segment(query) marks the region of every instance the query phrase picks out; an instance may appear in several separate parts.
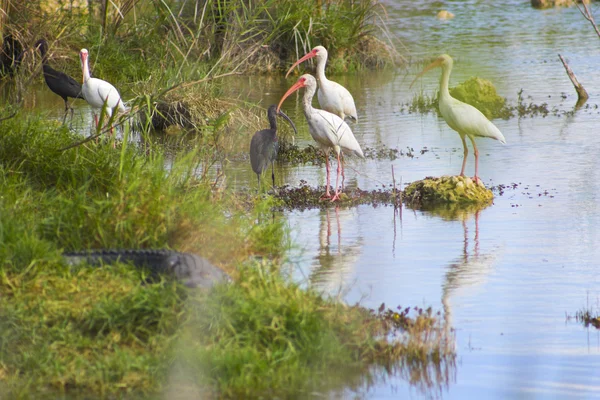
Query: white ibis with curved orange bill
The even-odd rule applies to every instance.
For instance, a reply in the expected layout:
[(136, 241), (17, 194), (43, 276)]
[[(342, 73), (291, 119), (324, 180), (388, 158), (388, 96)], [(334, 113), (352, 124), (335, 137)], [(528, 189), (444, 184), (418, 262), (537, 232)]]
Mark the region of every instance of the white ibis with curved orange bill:
[(335, 114), (344, 120), (347, 117), (357, 122), (358, 118), (356, 108), (353, 97), (347, 89), (341, 85), (333, 81), (328, 80), (325, 75), (325, 66), (327, 62), (328, 54), (327, 50), (322, 46), (316, 46), (308, 53), (301, 58), (286, 72), (286, 78), (294, 68), (301, 63), (311, 58), (316, 57), (316, 77), (319, 85), (319, 89), (317, 95), (320, 107), (324, 110)]
[(437, 58), (420, 73), (416, 76), (410, 86), (412, 86), (417, 79), (428, 71), (435, 67), (442, 67), (442, 74), (440, 80), (439, 105), (440, 112), (448, 125), (460, 135), (464, 150), (464, 158), (460, 175), (464, 177), (464, 173), (468, 152), (465, 136), (468, 136), (473, 146), (475, 158), (475, 175), (473, 179), (477, 182), (479, 181), (478, 172), (478, 159), (479, 153), (474, 138), (479, 137), (492, 138), (506, 145), (506, 141), (500, 130), (482, 114), (479, 110), (472, 106), (456, 99), (451, 96), (448, 88), (449, 78), (453, 64), (452, 58), (448, 54), (443, 54)]
[[(298, 80), (284, 95), (278, 104), (277, 111), (279, 111), (284, 100), (292, 93), (301, 88), (305, 88), (302, 104), (304, 114), (308, 123), (310, 134), (324, 152), (325, 153), (327, 177), (326, 180), (326, 192), (321, 198), (329, 198), (333, 201), (340, 199), (341, 191), (338, 186), (340, 173), (344, 167), (340, 159), (340, 155), (342, 151), (364, 158), (362, 150), (351, 129), (343, 119), (336, 115), (327, 111), (313, 108), (312, 105), (312, 99), (317, 89), (317, 83), (315, 78), (311, 74), (306, 74), (301, 76)], [(329, 190), (330, 182), (330, 175), (328, 158), (331, 148), (336, 152), (338, 163), (335, 192), (332, 198)]]
[[(83, 76), (82, 93), (84, 98), (93, 109), (105, 110), (106, 115), (110, 118), (116, 108), (123, 113), (128, 110), (122, 100), (118, 91), (113, 85), (106, 81), (96, 78), (92, 78), (90, 75), (88, 60), (88, 50), (83, 48), (80, 52), (80, 57), (82, 68)], [(94, 114), (96, 125), (98, 125), (98, 117)], [(112, 133), (112, 125), (111, 130)]]

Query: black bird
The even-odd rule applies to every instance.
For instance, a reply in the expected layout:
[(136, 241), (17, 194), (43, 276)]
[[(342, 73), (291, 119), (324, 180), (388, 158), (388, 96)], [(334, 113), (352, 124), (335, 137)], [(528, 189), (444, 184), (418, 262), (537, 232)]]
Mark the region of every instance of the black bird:
[(57, 71), (48, 64), (48, 58), (47, 54), (48, 48), (48, 44), (45, 39), (41, 39), (36, 42), (35, 46), (40, 52), (42, 56), (43, 70), (45, 81), (49, 89), (64, 99), (65, 107), (65, 114), (63, 122), (70, 108), (71, 111), (71, 117), (73, 117), (73, 108), (68, 105), (68, 97), (74, 98), (84, 99), (82, 92), (82, 84), (78, 82), (73, 78), (63, 72)]
[(250, 146), (250, 158), (253, 171), (257, 174), (259, 189), (260, 187), (260, 179), (261, 175), (268, 167), (270, 163), (272, 167), (272, 176), (273, 186), (275, 186), (274, 161), (276, 159), (279, 146), (277, 135), (277, 127), (276, 116), (280, 115), (290, 123), (295, 133), (297, 133), (296, 127), (290, 118), (286, 114), (281, 111), (277, 112), (277, 105), (271, 105), (268, 109), (267, 113), (270, 126), (270, 129), (265, 129), (258, 131), (253, 135)]

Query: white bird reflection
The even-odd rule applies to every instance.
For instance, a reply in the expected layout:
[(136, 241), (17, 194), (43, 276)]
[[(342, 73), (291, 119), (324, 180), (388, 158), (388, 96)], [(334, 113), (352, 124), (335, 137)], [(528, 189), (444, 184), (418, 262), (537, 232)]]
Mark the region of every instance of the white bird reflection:
[[(362, 252), (363, 239), (360, 233), (353, 230), (361, 225), (357, 222), (358, 214), (356, 209), (341, 209), (337, 206), (333, 208), (329, 208), (320, 211), (319, 226), (319, 249), (311, 268), (310, 280), (313, 285), (328, 294), (341, 298), (350, 287), (354, 273), (354, 268)], [(343, 227), (348, 228), (349, 232), (344, 231), (344, 241), (342, 237)]]
[[(479, 234), (479, 218), (481, 210), (476, 210), (473, 214), (466, 212), (459, 215), (457, 219), (462, 220), (464, 239), (462, 254), (452, 262), (448, 266), (445, 276), (445, 281), (442, 287), (442, 302), (444, 309), (447, 326), (451, 326), (452, 313), (451, 313), (450, 298), (463, 295), (471, 294), (475, 288), (480, 287), (486, 280), (488, 276), (493, 270), (495, 263), (498, 258), (498, 247), (484, 253), (480, 251)], [(469, 226), (470, 216), (474, 216), (474, 224)], [(470, 229), (474, 228), (474, 233), (470, 233)]]

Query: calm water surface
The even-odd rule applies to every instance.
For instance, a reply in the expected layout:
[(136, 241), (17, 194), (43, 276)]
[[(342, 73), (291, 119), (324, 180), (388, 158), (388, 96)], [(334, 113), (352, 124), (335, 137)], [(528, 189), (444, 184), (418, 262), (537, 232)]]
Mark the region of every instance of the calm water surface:
[[(560, 115), (494, 121), (506, 137), (507, 146), (491, 140), (480, 140), (480, 174), (486, 185), (518, 184), (497, 195), (493, 205), (476, 213), (465, 213), (449, 218), (439, 214), (405, 209), (397, 215), (391, 207), (360, 207), (286, 212), (295, 245), (288, 257), (296, 278), (352, 303), (359, 301), (367, 307), (429, 305), (446, 312), (456, 332), (457, 363), (448, 385), (422, 393), (397, 376), (364, 389), (367, 398), (380, 399), (440, 395), (444, 398), (600, 398), (600, 334), (564, 318), (586, 306), (600, 308), (600, 159), (599, 110), (594, 107), (600, 103), (600, 40), (575, 8), (534, 11), (526, 0), (498, 2), (472, 1), (419, 2), (388, 0), (389, 30), (402, 41), (401, 51), (412, 63), (447, 53), (455, 58), (451, 87), (475, 75), (492, 80), (500, 94), (514, 104), (521, 88), (527, 102), (546, 103)], [(415, 156), (388, 160), (348, 160), (347, 184), (373, 190), (392, 183), (391, 166), (403, 184), (429, 176), (459, 173), (463, 154), (459, 137), (435, 114), (410, 114), (403, 109), (416, 93), (436, 94), (440, 70), (433, 70), (409, 90), (410, 83), (423, 64), (391, 72), (332, 77), (353, 92), (360, 120), (352, 127), (361, 145), (370, 147), (385, 146), (401, 150), (414, 149)], [(235, 82), (231, 95), (262, 102), (266, 106), (277, 101), (294, 80), (249, 77)], [(303, 179), (313, 186), (325, 183), (325, 166), (278, 166), (278, 183), (296, 185)], [(563, 113), (572, 110), (577, 98), (556, 54), (563, 53), (591, 96), (586, 107), (568, 116)], [(255, 178), (246, 159), (229, 165), (229, 183), (242, 187), (255, 187)], [(297, 96), (291, 96), (283, 108), (299, 124), (298, 144), (311, 143)], [(74, 123), (89, 126), (90, 114), (80, 101), (81, 110)], [(441, 21), (434, 17), (441, 8), (455, 13), (453, 20)], [(62, 117), (62, 102), (53, 100), (53, 112)], [(473, 174), (473, 160), (470, 156), (466, 172)], [(248, 148), (251, 132), (240, 148)]]
[[(576, 9), (532, 10), (528, 1), (488, 2), (479, 1), (413, 2), (388, 2), (390, 28), (410, 51), (409, 59), (414, 61), (447, 53), (455, 58), (451, 86), (476, 75), (492, 80), (500, 94), (515, 104), (520, 88), (528, 102), (548, 103), (550, 109), (572, 111), (577, 98), (556, 53), (562, 53), (590, 93), (590, 109), (580, 109), (576, 114), (494, 121), (507, 138), (506, 147), (492, 140), (480, 140), (480, 173), (487, 185), (519, 184), (496, 198), (493, 205), (477, 213), (450, 219), (431, 213), (403, 209), (400, 217), (388, 206), (287, 212), (297, 248), (289, 255), (299, 277), (351, 303), (359, 301), (365, 306), (428, 305), (447, 311), (456, 333), (458, 358), (455, 375), (440, 395), (445, 398), (600, 398), (600, 335), (564, 318), (587, 305), (598, 308), (600, 292), (600, 210), (598, 110), (593, 107), (600, 102), (600, 40)], [(393, 161), (352, 161), (349, 182), (368, 190), (391, 184), (391, 165), (404, 182), (459, 172), (462, 158), (460, 138), (438, 116), (400, 112), (416, 92), (436, 93), (440, 70), (431, 71), (410, 91), (409, 85), (420, 66), (388, 76), (335, 77), (354, 93), (361, 121), (352, 128), (362, 145), (415, 149), (415, 158), (402, 157)], [(424, 396), (398, 377), (368, 389), (367, 397), (376, 399)], [(284, 171), (286, 182), (295, 184), (302, 178), (314, 185), (324, 183), (323, 167), (290, 167)], [(452, 21), (439, 21), (434, 17), (442, 7), (457, 15)], [(298, 102), (288, 101), (284, 109), (301, 117)], [(472, 157), (466, 166), (471, 175), (474, 167)]]

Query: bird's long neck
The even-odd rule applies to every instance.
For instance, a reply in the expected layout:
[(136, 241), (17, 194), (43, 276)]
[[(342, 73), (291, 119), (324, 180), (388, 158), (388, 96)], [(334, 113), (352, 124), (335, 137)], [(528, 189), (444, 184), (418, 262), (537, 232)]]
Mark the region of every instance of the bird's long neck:
[(277, 129), (277, 122), (276, 115), (274, 112), (270, 112), (268, 113), (268, 117), (270, 128), (271, 130), (276, 131)]
[(47, 63), (47, 51), (46, 46), (42, 44), (39, 48), (42, 58), (42, 63), (45, 64)]
[(90, 75), (89, 66), (87, 56), (86, 58), (82, 68), (83, 70), (83, 79), (84, 83), (88, 81), (89, 80), (91, 76)]
[(323, 58), (318, 60), (316, 68), (316, 79), (320, 82), (318, 83), (327, 82), (327, 79), (325, 75), (325, 67), (327, 62), (327, 58)]
[(316, 87), (308, 87), (308, 85), (305, 89), (304, 95), (302, 101), (303, 110), (306, 118), (309, 119), (313, 112), (312, 101), (313, 98), (316, 91)]
[(449, 89), (448, 87), (449, 83), (449, 78), (451, 71), (452, 66), (446, 65), (442, 67), (442, 74), (440, 78), (440, 97), (449, 98), (450, 98)]

